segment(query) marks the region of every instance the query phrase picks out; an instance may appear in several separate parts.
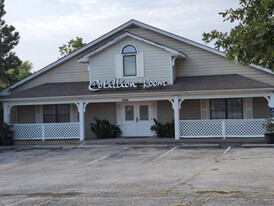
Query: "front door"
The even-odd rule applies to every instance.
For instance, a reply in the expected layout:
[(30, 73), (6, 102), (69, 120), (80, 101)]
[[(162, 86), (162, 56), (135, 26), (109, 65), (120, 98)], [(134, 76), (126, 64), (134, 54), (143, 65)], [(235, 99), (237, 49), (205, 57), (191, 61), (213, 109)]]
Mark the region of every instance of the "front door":
[(150, 129), (150, 128), (154, 123), (153, 118), (155, 118), (154, 110), (153, 103), (126, 103), (128, 104), (123, 104), (121, 105), (120, 118), (121, 118), (120, 125), (122, 131), (122, 135), (125, 136), (152, 136), (153, 134)]

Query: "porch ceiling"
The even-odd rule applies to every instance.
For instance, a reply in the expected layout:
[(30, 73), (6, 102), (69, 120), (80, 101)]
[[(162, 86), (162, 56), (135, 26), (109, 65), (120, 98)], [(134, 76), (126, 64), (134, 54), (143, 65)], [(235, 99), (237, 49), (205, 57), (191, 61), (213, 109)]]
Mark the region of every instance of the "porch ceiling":
[(270, 85), (239, 75), (235, 74), (228, 75), (219, 75), (197, 76), (181, 77), (176, 79), (174, 85), (169, 85), (165, 87), (161, 88), (152, 88), (146, 89), (140, 88), (139, 90), (135, 88), (127, 89), (104, 89), (100, 91), (94, 92), (89, 91), (88, 88), (89, 82), (76, 82), (54, 83), (48, 83), (14, 94), (5, 97), (2, 99), (13, 99), (28, 98), (51, 97), (80, 96), (93, 95), (118, 94), (124, 94), (128, 93), (133, 94), (151, 92), (157, 94), (158, 91), (160, 93), (167, 92), (168, 95), (171, 92), (191, 92), (200, 91), (237, 90), (264, 89), (274, 89), (274, 87)]

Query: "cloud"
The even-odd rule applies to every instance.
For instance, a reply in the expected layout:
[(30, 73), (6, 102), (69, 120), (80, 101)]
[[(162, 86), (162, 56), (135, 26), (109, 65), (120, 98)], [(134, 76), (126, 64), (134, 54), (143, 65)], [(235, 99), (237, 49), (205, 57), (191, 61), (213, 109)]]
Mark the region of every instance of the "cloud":
[[(131, 19), (133, 18), (156, 27), (160, 28), (196, 41), (201, 41), (201, 34), (205, 31), (209, 31), (213, 29), (227, 30), (231, 27), (223, 23), (221, 18), (217, 13), (226, 9), (232, 6), (235, 6), (238, 0), (233, 0), (229, 1), (223, 0), (209, 0), (205, 2), (204, 0), (160, 0), (156, 1), (142, 0), (135, 1), (127, 0), (121, 0), (117, 1), (109, 0), (55, 0), (43, 1), (31, 0), (26, 0), (29, 4), (20, 4), (20, 9), (14, 10), (13, 13), (12, 23), (20, 33), (21, 37), (20, 46), (17, 50), (18, 54), (22, 54), (33, 63), (35, 68), (40, 68), (55, 60), (58, 55), (58, 47), (65, 43), (72, 38), (78, 36), (83, 38), (85, 42), (89, 42)], [(42, 60), (32, 59), (39, 46), (51, 55), (45, 54)], [(17, 0), (9, 0), (9, 8), (15, 8)]]

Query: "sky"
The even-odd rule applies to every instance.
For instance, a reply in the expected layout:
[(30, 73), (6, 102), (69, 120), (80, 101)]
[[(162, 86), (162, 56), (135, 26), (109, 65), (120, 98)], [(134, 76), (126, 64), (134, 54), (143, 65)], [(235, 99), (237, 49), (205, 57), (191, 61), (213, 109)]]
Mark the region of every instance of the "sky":
[(59, 47), (66, 43), (77, 36), (83, 38), (85, 44), (116, 28), (131, 19), (135, 19), (142, 22), (175, 34), (203, 44), (202, 37), (202, 32), (209, 32), (214, 29), (222, 31), (228, 31), (234, 26), (227, 22), (223, 22), (222, 18), (218, 13), (228, 9), (238, 7), (238, 0), (136, 0), (53, 0), (5, 0), (5, 9), (7, 13), (4, 17), (7, 23), (15, 26), (20, 35), (20, 41), (14, 50), (20, 59), (24, 61), (29, 60), (33, 65), (33, 72), (39, 70), (60, 58)]

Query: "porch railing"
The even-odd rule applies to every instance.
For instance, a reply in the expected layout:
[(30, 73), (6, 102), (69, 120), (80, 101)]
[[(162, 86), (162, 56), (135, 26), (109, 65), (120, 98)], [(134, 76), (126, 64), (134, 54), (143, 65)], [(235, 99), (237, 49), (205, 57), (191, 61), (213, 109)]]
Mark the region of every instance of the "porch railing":
[(80, 126), (79, 122), (73, 122), (68, 123), (54, 123), (32, 124), (14, 124), (13, 127), (15, 134), (14, 136), (15, 140), (36, 140), (57, 139), (69, 139), (80, 138)]
[(214, 138), (221, 137), (219, 138), (234, 137), (263, 137), (265, 132), (263, 125), (265, 123), (265, 119), (246, 119), (236, 120), (232, 119), (230, 120), (180, 120), (180, 137), (185, 138)]

